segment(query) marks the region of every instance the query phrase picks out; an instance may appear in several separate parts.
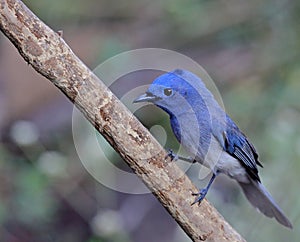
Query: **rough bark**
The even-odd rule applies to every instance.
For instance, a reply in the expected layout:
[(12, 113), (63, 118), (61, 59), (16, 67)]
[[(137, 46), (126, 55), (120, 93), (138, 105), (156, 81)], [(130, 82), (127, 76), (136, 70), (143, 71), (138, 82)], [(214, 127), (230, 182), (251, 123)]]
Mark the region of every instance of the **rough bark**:
[(67, 96), (122, 157), (131, 168), (142, 180), (193, 241), (245, 241), (205, 199), (199, 207), (190, 205), (194, 199), (191, 195), (192, 191), (197, 191), (197, 189), (179, 168), (166, 157), (166, 153), (160, 145), (142, 125), (96, 76), (81, 62), (64, 41), (59, 33), (54, 32), (32, 13), (20, 0), (0, 0), (0, 29), (10, 40), (18, 50), (22, 57), (39, 73), (49, 80)]

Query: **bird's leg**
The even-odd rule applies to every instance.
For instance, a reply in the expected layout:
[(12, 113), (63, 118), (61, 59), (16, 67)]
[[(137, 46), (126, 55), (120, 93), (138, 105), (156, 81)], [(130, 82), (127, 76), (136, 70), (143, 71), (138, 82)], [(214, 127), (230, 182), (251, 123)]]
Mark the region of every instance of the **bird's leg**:
[(211, 185), (215, 179), (217, 175), (217, 173), (213, 173), (213, 174), (207, 186), (204, 188), (198, 191), (200, 192), (196, 193), (192, 193), (193, 196), (197, 196), (195, 200), (191, 205), (193, 205), (198, 202), (199, 206), (201, 202), (205, 197)]
[(192, 157), (186, 157), (188, 158), (180, 156), (179, 155), (174, 153), (172, 149), (168, 149), (168, 152), (167, 157), (170, 157), (173, 162), (173, 160), (176, 161), (179, 159), (190, 163), (195, 163), (196, 161), (197, 160), (190, 158)]
[(189, 163), (196, 163), (196, 160), (190, 157), (186, 157), (178, 156), (178, 159), (182, 160)]

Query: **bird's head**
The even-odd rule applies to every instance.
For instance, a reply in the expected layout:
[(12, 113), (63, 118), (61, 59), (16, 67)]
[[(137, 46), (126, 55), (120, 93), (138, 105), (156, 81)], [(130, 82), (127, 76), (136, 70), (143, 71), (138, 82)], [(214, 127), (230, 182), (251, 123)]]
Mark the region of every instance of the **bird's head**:
[(181, 110), (187, 110), (188, 106), (192, 105), (192, 101), (198, 99), (196, 98), (199, 94), (196, 87), (192, 83), (201, 81), (198, 77), (188, 71), (182, 70), (177, 69), (177, 70), (162, 75), (155, 79), (148, 89), (145, 93), (134, 100), (134, 103), (143, 102), (150, 102), (158, 106), (168, 112), (176, 115)]

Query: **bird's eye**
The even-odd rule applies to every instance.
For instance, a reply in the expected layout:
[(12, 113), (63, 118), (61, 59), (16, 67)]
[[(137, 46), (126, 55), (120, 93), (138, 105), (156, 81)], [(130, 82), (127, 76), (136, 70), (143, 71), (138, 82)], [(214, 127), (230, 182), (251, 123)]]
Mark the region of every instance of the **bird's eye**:
[(164, 93), (166, 96), (170, 96), (172, 93), (172, 89), (170, 88), (166, 88), (164, 89)]

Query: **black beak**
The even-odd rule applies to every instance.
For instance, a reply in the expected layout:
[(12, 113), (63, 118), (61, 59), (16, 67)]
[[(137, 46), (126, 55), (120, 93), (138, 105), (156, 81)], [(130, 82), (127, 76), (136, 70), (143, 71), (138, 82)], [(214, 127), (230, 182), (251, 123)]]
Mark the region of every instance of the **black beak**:
[(133, 101), (133, 103), (146, 102), (154, 102), (160, 99), (160, 98), (156, 96), (149, 92), (146, 92), (146, 93), (140, 96)]

